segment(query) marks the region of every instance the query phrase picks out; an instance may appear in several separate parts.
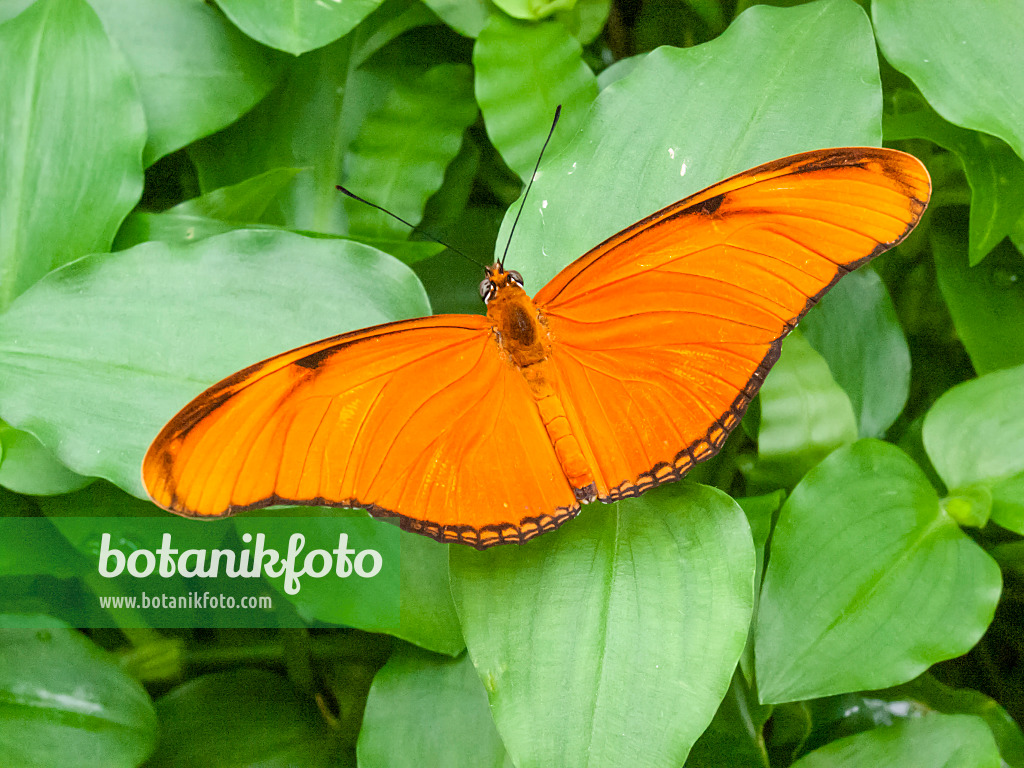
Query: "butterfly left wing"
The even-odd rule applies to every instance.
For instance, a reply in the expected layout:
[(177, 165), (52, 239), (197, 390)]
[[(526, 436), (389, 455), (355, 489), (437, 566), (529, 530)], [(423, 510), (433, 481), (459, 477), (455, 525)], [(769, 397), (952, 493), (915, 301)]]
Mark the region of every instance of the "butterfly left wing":
[(225, 379), (197, 397), (166, 425), (148, 450), (143, 465), (143, 481), (154, 502), (171, 511), (193, 517), (220, 517), (275, 504), (310, 504), (367, 508), (373, 515), (398, 515), (404, 527), (443, 541), (460, 541), (477, 546), (524, 541), (561, 523), (578, 513), (579, 503), (561, 470), (524, 378), (501, 357), (487, 318), (471, 315), (442, 315), (388, 324), (327, 339), (266, 360)]
[(681, 477), (693, 464), (714, 455), (737, 424), (778, 357), (782, 339), (839, 278), (902, 240), (916, 224), (930, 196), (930, 179), (920, 162), (908, 154), (873, 147), (813, 151), (778, 160), (732, 177), (660, 211), (617, 234), (565, 268), (533, 297), (555, 340), (550, 359), (570, 424), (593, 471), (599, 498), (606, 501), (636, 495), (653, 486)]

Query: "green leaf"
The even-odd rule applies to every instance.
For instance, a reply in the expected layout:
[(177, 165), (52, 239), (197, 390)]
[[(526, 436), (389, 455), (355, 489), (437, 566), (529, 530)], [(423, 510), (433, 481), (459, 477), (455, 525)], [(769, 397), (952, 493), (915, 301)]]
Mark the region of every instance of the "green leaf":
[(777, 703), (897, 684), (915, 677), (933, 663), (966, 653), (982, 635), (992, 618), (1002, 583), (997, 564), (940, 509), (938, 497), (917, 465), (891, 444), (865, 439), (836, 451), (805, 476), (784, 504), (772, 538), (770, 558), (760, 598), (755, 648), (760, 701)]
[[(274, 527), (266, 533), (267, 546), (281, 552), (287, 552), (293, 532), (301, 532), (310, 541), (337, 541), (337, 517), (356, 518), (349, 523), (354, 531), (356, 521), (363, 523), (358, 537), (348, 537), (355, 550), (353, 561), (363, 550), (374, 550), (383, 557), (383, 570), (371, 579), (353, 580), (344, 586), (333, 580), (303, 579), (299, 593), (289, 595), (286, 591), (286, 575), (263, 577), (277, 593), (277, 600), (287, 600), (307, 622), (312, 619), (371, 632), (386, 633), (400, 623), (399, 603), (401, 586), (399, 565), (405, 558), (399, 554), (401, 532), (397, 527), (369, 519), (365, 510), (337, 510), (325, 507), (307, 507), (292, 510), (286, 525)], [(236, 516), (231, 520), (241, 541), (251, 541), (265, 528), (258, 518), (279, 516), (280, 510), (256, 510), (249, 514)]]
[(816, 750), (793, 763), (793, 768), (875, 768), (883, 765), (887, 768), (952, 768), (956, 766), (969, 766), (973, 768), (998, 768), (1001, 764), (998, 749), (989, 730), (981, 719), (970, 715), (950, 715), (933, 714), (919, 719), (903, 720), (893, 725), (878, 728), (838, 740)]
[(976, 371), (980, 374), (1024, 364), (1024, 272), (1021, 253), (1008, 241), (1001, 242), (980, 265), (969, 266), (966, 258), (967, 244), (956, 218), (932, 226), (930, 231), (939, 287), (947, 305), (958, 335), (968, 353)]
[(1024, 735), (1020, 727), (1001, 705), (978, 691), (948, 687), (929, 674), (925, 674), (911, 682), (895, 688), (871, 693), (870, 698), (895, 704), (891, 709), (898, 711), (906, 711), (911, 718), (937, 711), (946, 714), (965, 714), (976, 715), (986, 722), (998, 746), (1001, 757), (1013, 768), (1024, 766)]
[(89, 0), (107, 31), (123, 52), (134, 70), (144, 108), (149, 137), (143, 157), (147, 167), (169, 153), (230, 124), (250, 109), (269, 92), (279, 78), (283, 59), (244, 36), (210, 5), (200, 0)]
[(304, 169), (298, 168), (275, 168), (229, 187), (220, 188), (184, 202), (171, 209), (174, 213), (204, 216), (231, 222), (255, 222), (261, 218), (269, 203)]
[(826, 362), (808, 343), (798, 331), (786, 339), (778, 362), (772, 370), (760, 392), (760, 427), (758, 433), (758, 461), (747, 477), (752, 482), (773, 487), (794, 485), (810, 469), (836, 448), (857, 439), (857, 423), (849, 398), (832, 377)]
[[(382, 107), (368, 115), (354, 141), (347, 165), (345, 185), (362, 197), (415, 224), (420, 221), (428, 198), (441, 187), (447, 167), (460, 150), (464, 130), (476, 119), (477, 110), (472, 97), (470, 70), (465, 65), (444, 64), (433, 67), (411, 82), (399, 81), (388, 95)], [(356, 235), (382, 236), (408, 233), (408, 227), (364, 203), (347, 198), (345, 202), (349, 217), (349, 231)]]
[[(25, 539), (18, 541), (18, 545), (0, 548), (0, 576), (32, 575), (42, 575), (62, 579), (78, 576), (94, 570), (94, 566), (75, 552), (64, 537), (51, 525), (38, 520), (39, 526), (27, 529), (33, 532)], [(23, 504), (24, 499), (8, 491), (0, 490), (0, 530), (4, 530), (5, 518), (27, 518), (39, 516), (38, 509)], [(10, 606), (13, 597), (11, 591), (0, 593), (0, 604)]]
[(771, 768), (762, 730), (772, 712), (772, 708), (758, 703), (754, 692), (747, 684), (738, 670), (727, 693), (710, 725), (695, 744), (685, 764), (685, 768), (720, 768), (724, 766), (747, 766), (761, 768)]
[(447, 25), (463, 36), (473, 38), (477, 37), (486, 24), (491, 13), (490, 3), (485, 0), (424, 0), (424, 4), (428, 7)]
[[(37, 499), (38, 505), (56, 528), (75, 549), (90, 561), (92, 573), (95, 573), (103, 533), (111, 533), (114, 540), (120, 539), (126, 548), (132, 550), (143, 548), (155, 549), (160, 542), (152, 539), (152, 526), (136, 523), (140, 518), (167, 517), (168, 513), (150, 502), (131, 496), (115, 486), (101, 480), (79, 491)], [(210, 521), (214, 524), (196, 526), (193, 534), (198, 545), (213, 548), (222, 541), (230, 523)]]
[(388, 634), (401, 638), (420, 647), (450, 656), (456, 656), (464, 650), (465, 644), (450, 587), (448, 548), (417, 534), (403, 532), (401, 543), (401, 624), (397, 630), (389, 630)]
[(326, 731), (321, 718), (309, 698), (300, 695), (286, 678), (265, 670), (243, 668), (202, 676), (176, 688), (156, 702), (161, 727), (160, 742), (146, 768), (172, 768), (201, 765), (205, 768), (232, 768), (242, 765), (255, 765), (272, 767), (299, 766), (306, 768), (326, 768), (337, 764), (331, 755)]
[(559, 22), (525, 23), (495, 13), (480, 34), (473, 51), (476, 96), (481, 108), (488, 135), (506, 163), (525, 181), (530, 178), (550, 128), (557, 106), (562, 105), (561, 117), (548, 149), (549, 156), (553, 156), (573, 138), (597, 92), (597, 79), (583, 60), (580, 43)]
[(34, 3), (36, 0), (0, 0), (0, 23), (10, 20), (21, 13)]
[(570, 10), (556, 12), (554, 18), (568, 29), (571, 34), (585, 46), (593, 42), (601, 34), (609, 20), (612, 4), (611, 0), (577, 0)]
[(80, 474), (106, 477), (134, 495), (144, 496), (138, 471), (146, 447), (166, 420), (211, 383), (260, 359), (327, 336), (381, 322), (430, 313), (423, 289), (409, 269), (374, 249), (347, 241), (313, 239), (282, 232), (239, 231), (182, 246), (151, 243), (113, 254), (86, 257), (48, 276), (11, 306), (0, 329), (0, 407), (5, 421), (34, 435), (64, 463)]
[(755, 575), (755, 598), (751, 624), (745, 648), (740, 660), (740, 671), (743, 675), (746, 683), (752, 686), (754, 682), (753, 628), (756, 624), (760, 589), (763, 582), (766, 549), (772, 528), (773, 518), (785, 499), (785, 492), (781, 489), (759, 496), (735, 499), (746, 515), (751, 530), (755, 551), (756, 564)]
[(879, 46), (886, 58), (894, 67), (910, 77), (937, 112), (952, 123), (998, 136), (1007, 142), (1024, 159), (1024, 51), (1019, 44), (1024, 35), (1024, 1), (1010, 0), (978, 4), (969, 0), (947, 0), (939, 4), (926, 0), (876, 0), (871, 7)]
[(667, 486), (634, 499), (604, 507), (590, 506), (575, 520), (523, 547), (499, 547), (479, 553), (464, 547), (451, 547), (452, 589), (469, 652), (487, 690), (497, 728), (517, 766), (608, 765), (679, 766), (722, 700), (745, 640), (752, 604), (753, 548), (743, 512), (728, 496), (713, 488), (686, 483)]
[(1005, 237), (1012, 232), (1014, 225), (1024, 213), (1024, 198), (1019, 191), (1024, 185), (1024, 161), (1016, 155), (1006, 142), (987, 134), (960, 128), (942, 119), (925, 104), (921, 109), (910, 113), (884, 116), (884, 133), (887, 140), (914, 138), (927, 139), (955, 154), (963, 165), (971, 191), (969, 238), (969, 262), (972, 266), (977, 264)]
[[(146, 525), (142, 518), (166, 518), (173, 517), (150, 502), (139, 499), (104, 481), (100, 480), (77, 492), (38, 498), (37, 504), (76, 553), (74, 561), (84, 561), (88, 569), (80, 573), (85, 584), (82, 598), (64, 597), (52, 611), (79, 626), (112, 626), (136, 628), (149, 626), (146, 617), (133, 607), (101, 607), (95, 594), (118, 594), (117, 580), (110, 581), (98, 575), (97, 565), (103, 534), (109, 533), (112, 540), (120, 542), (127, 552), (143, 548), (153, 550), (159, 546), (160, 537), (154, 537), (152, 525)], [(231, 521), (223, 520), (190, 527), (191, 537), (200, 548), (213, 549), (222, 543)], [(163, 583), (166, 593), (184, 595), (195, 588), (195, 582), (175, 574)], [(185, 619), (174, 617), (185, 627), (195, 620), (191, 615)], [(121, 594), (132, 594), (132, 586), (125, 586)], [(191, 522), (174, 518), (179, 523)]]
[(923, 442), (932, 464), (952, 494), (965, 494), (980, 485), (991, 493), (991, 519), (1010, 530), (1024, 535), (1024, 401), (1020, 398), (1024, 388), (1024, 365), (990, 373), (952, 388), (939, 398), (926, 415), (923, 427)]
[[(706, 44), (683, 50), (663, 47), (645, 56), (631, 73), (599, 93), (574, 140), (558, 154), (546, 156), (509, 250), (508, 264), (524, 275), (528, 292), (536, 291), (564, 266), (610, 236), (647, 215), (736, 172), (782, 156), (826, 146), (879, 145), (881, 98), (874, 39), (865, 12), (848, 0), (824, 0), (785, 10), (759, 5), (744, 12), (723, 35)], [(518, 205), (510, 207), (498, 239), (498, 256), (507, 239)]]
[(87, 253), (107, 250), (119, 225), (138, 200), (142, 186), (141, 152), (145, 139), (145, 121), (129, 68), (107, 37), (96, 15), (83, 0), (39, 0), (23, 13), (0, 26), (0, 136), (0, 286), (0, 310), (50, 270)]
[(121, 670), (113, 658), (75, 630), (60, 625), (38, 630), (3, 628), (0, 621), (0, 750), (5, 764), (22, 768), (51, 768), (55, 766), (77, 766), (103, 768), (135, 768), (151, 753), (157, 737), (157, 720), (145, 689)]
[(383, 0), (347, 0), (343, 2), (311, 2), (304, 0), (216, 0), (218, 4), (231, 21), (250, 37), (268, 46), (297, 55), (323, 46), (345, 35), (377, 7)]
[(557, 11), (568, 11), (574, 7), (576, 0), (495, 0), (495, 5), (507, 14), (515, 18), (535, 21), (546, 17)]
[(478, 142), (467, 132), (458, 153), (447, 166), (442, 186), (427, 202), (420, 225), (423, 232), (428, 232), (436, 236), (458, 226), (458, 222), (466, 213), (480, 167), (480, 162), (482, 153)]
[(118, 251), (149, 240), (178, 241), (196, 241), (205, 237), (226, 232), (243, 225), (251, 225), (259, 222), (270, 203), (282, 192), (303, 169), (297, 168), (275, 168), (233, 185), (216, 189), (181, 203), (159, 213), (136, 211), (128, 217), (118, 233), (114, 246)]
[(80, 489), (93, 482), (93, 478), (76, 474), (61, 463), (31, 435), (0, 423), (0, 437), (3, 458), (0, 464), (0, 485), (18, 493), (30, 495), (47, 495), (62, 494)]
[[(453, 659), (430, 654), (409, 646), (399, 646), (376, 676), (370, 691), (359, 737), (357, 752), (360, 768), (419, 768), (427, 763), (448, 768), (478, 768), (511, 766), (488, 709), (487, 695), (467, 654)], [(404, 734), (402, 739), (395, 739), (396, 733)]]
[(903, 410), (909, 393), (911, 361), (908, 345), (888, 291), (874, 270), (864, 267), (844, 277), (801, 322), (799, 327), (804, 337), (825, 360), (834, 379), (848, 395), (859, 426), (860, 437), (881, 437)]

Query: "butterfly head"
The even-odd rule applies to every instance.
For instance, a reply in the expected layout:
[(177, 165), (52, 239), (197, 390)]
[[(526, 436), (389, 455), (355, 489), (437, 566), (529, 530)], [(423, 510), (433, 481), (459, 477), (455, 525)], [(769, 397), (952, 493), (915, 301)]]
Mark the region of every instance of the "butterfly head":
[(485, 268), (485, 279), (480, 283), (479, 290), (480, 294), (485, 304), (489, 303), (500, 290), (512, 284), (522, 290), (524, 283), (522, 275), (514, 270), (506, 270), (499, 262)]

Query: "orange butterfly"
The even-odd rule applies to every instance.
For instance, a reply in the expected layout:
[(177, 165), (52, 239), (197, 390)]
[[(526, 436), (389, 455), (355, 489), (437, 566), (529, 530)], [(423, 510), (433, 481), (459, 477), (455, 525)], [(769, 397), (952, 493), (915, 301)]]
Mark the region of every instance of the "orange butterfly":
[(204, 391), (169, 422), (150, 446), (143, 463), (143, 481), (156, 504), (179, 514), (210, 519), (277, 504), (323, 505), (367, 508), (372, 515), (397, 515), (407, 530), (479, 547), (526, 541), (575, 517), (583, 501), (616, 501), (680, 478), (696, 463), (716, 454), (751, 402), (780, 353), (782, 339), (840, 277), (901, 241), (916, 225), (930, 197), (930, 178), (917, 158), (876, 147), (815, 150), (774, 161), (741, 173), (659, 211), (616, 234), (562, 270), (530, 300), (519, 274), (495, 263), (480, 286), (487, 315), (442, 315), (389, 323), (315, 342), (248, 367)]

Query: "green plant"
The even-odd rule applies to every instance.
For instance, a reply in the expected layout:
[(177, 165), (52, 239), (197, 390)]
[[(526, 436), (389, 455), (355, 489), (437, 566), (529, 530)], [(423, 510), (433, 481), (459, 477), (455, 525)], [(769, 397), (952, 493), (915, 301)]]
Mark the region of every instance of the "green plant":
[[(26, 765), (264, 765), (773, 766), (1024, 765), (1020, 669), (1024, 515), (1024, 227), (1024, 4), (1017, 0), (984, 3), (875, 0), (869, 12), (849, 0), (824, 0), (782, 8), (709, 0), (652, 0), (648, 3), (396, 0), (331, 3), (173, 0), (0, 0), (0, 510), (3, 516), (48, 516), (50, 535), (0, 547), (0, 580), (9, 614), (0, 625), (0, 763)], [(403, 534), (401, 627), (362, 625), (335, 600), (283, 606), (302, 615), (309, 630), (156, 632), (125, 615), (90, 616), (90, 639), (49, 617), (33, 632), (17, 628), (25, 613), (60, 615), (69, 593), (90, 593), (92, 542), (74, 522), (77, 515), (164, 515), (145, 499), (138, 470), (146, 446), (166, 420), (207, 385), (263, 357), (346, 330), (434, 311), (478, 311), (478, 268), (334, 190), (339, 182), (484, 262), (505, 248), (518, 197), (559, 103), (564, 112), (507, 257), (534, 291), (559, 269), (622, 226), (735, 172), (803, 149), (893, 143), (926, 161), (935, 190), (927, 217), (904, 245), (842, 281), (790, 337), (752, 412), (721, 453), (682, 482), (612, 506), (588, 506), (576, 520), (526, 545), (478, 552)], [(39, 573), (32, 552), (64, 553), (61, 573)], [(96, 645), (118, 653), (121, 670)]]

